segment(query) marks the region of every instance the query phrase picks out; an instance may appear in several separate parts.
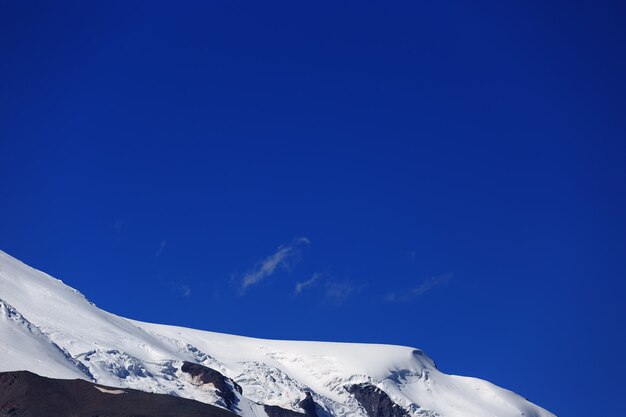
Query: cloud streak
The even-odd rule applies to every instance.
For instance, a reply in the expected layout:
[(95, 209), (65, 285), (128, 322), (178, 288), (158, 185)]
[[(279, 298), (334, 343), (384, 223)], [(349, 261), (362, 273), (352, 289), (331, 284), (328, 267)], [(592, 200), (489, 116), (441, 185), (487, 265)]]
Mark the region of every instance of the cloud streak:
[(250, 286), (258, 284), (266, 278), (272, 275), (279, 269), (288, 270), (299, 261), (301, 250), (302, 247), (310, 244), (309, 238), (301, 237), (293, 240), (290, 244), (279, 246), (276, 252), (257, 263), (257, 265), (246, 273), (242, 278), (240, 291), (242, 295)]
[(335, 303), (340, 303), (350, 296), (356, 289), (352, 283), (348, 282), (328, 282), (326, 286), (325, 295), (327, 300), (331, 301)]
[(188, 298), (191, 296), (192, 292), (191, 286), (181, 283), (177, 283), (173, 286), (178, 292), (182, 298)]
[(452, 276), (451, 274), (442, 274), (444, 275), (434, 276), (425, 280), (418, 285), (405, 292), (399, 293), (394, 292), (389, 294), (384, 299), (389, 302), (404, 302), (418, 297), (438, 286), (446, 284), (449, 282)]
[(166, 244), (166, 241), (164, 240), (163, 239), (160, 243), (159, 247), (154, 256), (157, 258), (160, 256), (165, 248)]
[(296, 282), (295, 290), (295, 295), (299, 295), (300, 294), (306, 289), (316, 284), (316, 283), (322, 275), (319, 273), (314, 273), (310, 279), (304, 281), (298, 282)]

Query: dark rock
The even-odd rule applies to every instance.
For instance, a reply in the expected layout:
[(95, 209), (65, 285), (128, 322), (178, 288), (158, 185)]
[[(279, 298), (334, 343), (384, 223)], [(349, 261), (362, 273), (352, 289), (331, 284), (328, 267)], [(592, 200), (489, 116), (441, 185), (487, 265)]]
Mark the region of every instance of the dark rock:
[(345, 387), (347, 391), (352, 394), (366, 412), (369, 417), (408, 417), (408, 413), (400, 406), (391, 400), (391, 399), (385, 392), (370, 384), (365, 383), (361, 384), (356, 384)]
[(305, 392), (305, 399), (300, 401), (299, 405), (306, 413), (302, 413), (291, 410), (286, 409), (276, 406), (268, 405), (264, 405), (264, 408), (269, 417), (318, 417), (316, 409), (316, 404), (314, 401), (310, 392)]
[(102, 392), (95, 387), (113, 390), (121, 389), (98, 385), (82, 380), (66, 380), (46, 378), (26, 371), (0, 373), (0, 417), (65, 417), (69, 416), (84, 417), (211, 417), (237, 417), (235, 414), (215, 406), (174, 396), (149, 393), (123, 388), (124, 394), (115, 394)]
[(264, 408), (269, 417), (306, 417), (306, 414), (297, 412), (292, 410), (285, 409), (278, 406), (268, 405), (264, 405)]
[(318, 417), (318, 415), (316, 409), (316, 404), (312, 397), (311, 393), (307, 391), (308, 392), (305, 392), (306, 397), (301, 402), (300, 400), (299, 406), (304, 410), (306, 415), (310, 417)]
[(219, 372), (211, 368), (198, 364), (184, 361), (180, 371), (187, 373), (193, 377), (197, 377), (198, 381), (203, 384), (212, 384), (216, 389), (216, 393), (223, 400), (225, 407), (231, 410), (236, 406), (239, 400), (233, 389), (242, 395), (242, 388), (231, 379), (226, 377)]

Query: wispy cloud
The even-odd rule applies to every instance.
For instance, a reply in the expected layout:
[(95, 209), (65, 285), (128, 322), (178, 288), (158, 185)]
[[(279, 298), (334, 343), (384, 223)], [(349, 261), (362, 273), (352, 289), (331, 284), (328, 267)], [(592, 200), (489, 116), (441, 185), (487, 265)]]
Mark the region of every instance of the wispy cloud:
[(442, 274), (444, 275), (434, 276), (423, 281), (418, 285), (406, 291), (400, 293), (392, 292), (385, 297), (385, 300), (389, 302), (402, 302), (411, 300), (424, 294), (434, 288), (440, 285), (447, 284), (450, 280), (452, 276), (451, 274)]
[(319, 279), (320, 279), (321, 275), (320, 273), (314, 273), (310, 279), (304, 281), (298, 282), (296, 282), (295, 290), (295, 295), (299, 295), (301, 293), (306, 289), (316, 284)]
[(302, 247), (310, 244), (309, 238), (301, 237), (293, 240), (290, 244), (279, 246), (276, 252), (257, 263), (257, 265), (245, 274), (242, 279), (240, 291), (242, 294), (251, 286), (259, 283), (266, 278), (272, 275), (279, 269), (288, 270), (300, 260), (300, 253)]
[(183, 298), (188, 298), (190, 297), (192, 293), (192, 289), (190, 285), (183, 283), (179, 282), (175, 282), (170, 284), (172, 289), (176, 292)]
[(181, 285), (179, 288), (181, 292), (181, 296), (184, 298), (187, 298), (191, 296), (192, 291), (190, 286), (188, 285)]
[(166, 244), (166, 241), (164, 240), (163, 239), (160, 243), (159, 247), (154, 256), (157, 258), (160, 256), (165, 248)]
[(327, 299), (334, 302), (338, 303), (343, 301), (349, 296), (356, 290), (355, 286), (349, 282), (338, 282), (332, 281), (327, 283), (326, 288), (325, 294)]
[[(192, 287), (184, 281), (177, 281), (167, 280), (161, 273), (157, 273), (156, 278), (158, 283), (164, 286), (173, 294), (177, 294), (183, 298), (189, 298), (192, 294)], [(183, 276), (182, 279), (186, 279)]]

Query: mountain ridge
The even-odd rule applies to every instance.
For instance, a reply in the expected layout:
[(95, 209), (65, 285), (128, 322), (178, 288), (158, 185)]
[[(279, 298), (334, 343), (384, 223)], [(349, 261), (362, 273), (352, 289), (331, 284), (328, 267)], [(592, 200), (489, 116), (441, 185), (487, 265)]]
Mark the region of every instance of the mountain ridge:
[[(103, 385), (178, 396), (228, 408), (236, 405), (234, 412), (243, 417), (272, 417), (266, 407), (276, 407), (301, 414), (315, 410), (319, 417), (393, 417), (404, 413), (411, 417), (472, 417), (510, 416), (551, 417), (555, 416), (514, 393), (479, 379), (447, 375), (438, 371), (432, 360), (419, 349), (395, 345), (267, 340), (143, 322), (123, 318), (100, 309), (79, 292), (60, 281), (23, 263), (0, 250), (0, 298), (11, 310), (11, 317), (0, 314), (0, 347), (4, 354), (0, 362), (0, 372), (25, 370), (53, 378), (67, 376), (84, 379)], [(202, 383), (183, 370), (185, 363), (196, 364), (216, 372), (242, 388), (225, 393), (213, 383)], [(21, 325), (14, 320), (17, 315), (25, 320)], [(307, 412), (303, 407), (303, 401), (310, 401)], [(34, 329), (29, 332), (26, 320)], [(223, 395), (229, 398), (226, 405)], [(355, 387), (367, 387), (359, 391)]]

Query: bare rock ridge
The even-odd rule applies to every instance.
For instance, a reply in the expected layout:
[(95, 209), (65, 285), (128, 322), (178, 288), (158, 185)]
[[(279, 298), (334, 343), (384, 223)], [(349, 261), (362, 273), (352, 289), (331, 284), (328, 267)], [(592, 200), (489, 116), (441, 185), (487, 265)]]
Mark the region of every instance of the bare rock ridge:
[(347, 385), (346, 390), (351, 393), (365, 411), (369, 417), (409, 417), (408, 413), (403, 408), (397, 404), (384, 392), (371, 384), (364, 383), (362, 384)]
[[(194, 384), (201, 385), (211, 384), (215, 388), (217, 396), (221, 398), (221, 404), (225, 408), (236, 413), (238, 409), (239, 398), (237, 394), (243, 395), (243, 389), (236, 382), (217, 371), (206, 366), (195, 363), (184, 361), (181, 367), (182, 372), (190, 375)], [(303, 400), (298, 405), (306, 412), (302, 413), (273, 405), (263, 405), (264, 410), (269, 417), (318, 417), (315, 404), (310, 392), (307, 391)]]
[(181, 371), (190, 375), (195, 384), (200, 385), (211, 384), (215, 387), (217, 395), (222, 399), (224, 407), (229, 410), (233, 411), (239, 400), (235, 393), (235, 389), (241, 395), (243, 392), (241, 387), (231, 379), (226, 377), (219, 372), (208, 367), (202, 365), (184, 361), (181, 367)]
[(46, 378), (26, 371), (0, 373), (0, 417), (65, 417), (69, 416), (84, 417), (127, 417), (131, 416), (152, 417), (236, 417), (233, 413), (218, 407), (196, 401), (169, 395), (148, 393), (131, 389), (106, 387), (83, 380), (66, 380)]
[(305, 394), (305, 398), (301, 402), (300, 400), (299, 406), (304, 410), (306, 415), (310, 417), (318, 417), (317, 409), (316, 404), (310, 392), (306, 390)]
[(304, 399), (298, 403), (299, 407), (303, 409), (304, 413), (297, 412), (292, 410), (285, 409), (277, 406), (268, 405), (264, 405), (265, 413), (270, 417), (318, 417), (318, 414), (316, 410), (316, 405), (314, 401), (310, 392), (306, 391), (305, 394), (305, 399)]

